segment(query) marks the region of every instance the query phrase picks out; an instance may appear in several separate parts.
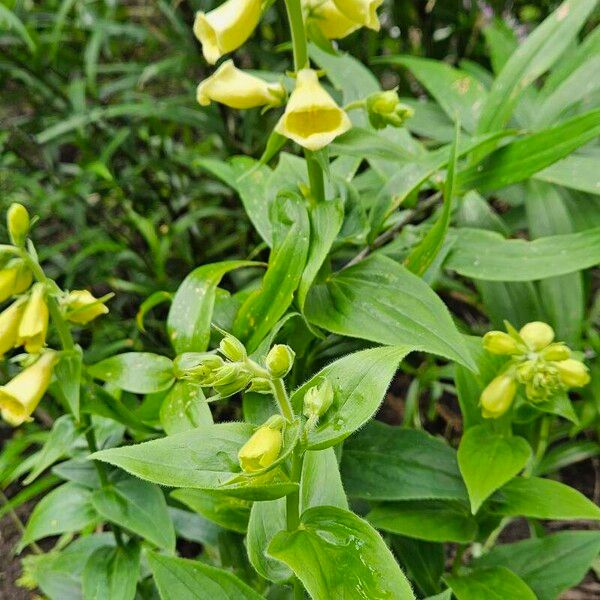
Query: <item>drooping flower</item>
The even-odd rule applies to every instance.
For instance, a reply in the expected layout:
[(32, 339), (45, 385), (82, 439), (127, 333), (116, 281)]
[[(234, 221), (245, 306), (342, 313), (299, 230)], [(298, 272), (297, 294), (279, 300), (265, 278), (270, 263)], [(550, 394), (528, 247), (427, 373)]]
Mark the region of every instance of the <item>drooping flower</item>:
[(316, 71), (309, 69), (304, 69), (297, 72), (296, 86), (290, 97), (284, 113), (275, 127), (276, 132), (291, 139), (304, 148), (315, 151), (327, 146), (331, 141), (351, 128), (351, 122), (347, 115), (319, 83)]
[(46, 288), (44, 284), (40, 283), (36, 283), (32, 288), (30, 295), (25, 307), (18, 330), (17, 343), (18, 346), (23, 345), (28, 353), (37, 353), (41, 351), (45, 345), (49, 316), (46, 300)]
[(222, 4), (208, 13), (201, 12), (197, 13), (193, 29), (196, 36), (201, 43), (204, 56), (209, 64), (215, 64), (220, 57), (239, 48), (251, 35), (258, 24), (261, 12), (261, 0), (227, 0)]
[(502, 374), (493, 379), (482, 392), (480, 400), (482, 408), (482, 414), (484, 418), (498, 418), (507, 412), (511, 406), (517, 390), (517, 384), (515, 380), (507, 374)]
[(307, 23), (314, 23), (325, 37), (329, 39), (340, 39), (345, 37), (360, 28), (361, 24), (349, 18), (339, 10), (333, 0), (307, 0), (303, 3), (303, 7)]
[(333, 0), (340, 12), (353, 21), (361, 25), (377, 31), (381, 28), (377, 14), (377, 10), (384, 0)]
[(283, 85), (279, 83), (270, 83), (236, 68), (232, 60), (227, 60), (211, 76), (201, 82), (197, 89), (197, 100), (201, 106), (207, 106), (213, 101), (238, 109), (246, 109), (263, 106), (278, 106), (283, 103), (286, 95)]
[(69, 321), (79, 324), (86, 324), (101, 315), (107, 314), (109, 310), (104, 303), (95, 298), (88, 290), (75, 290), (68, 293), (61, 303), (66, 311), (66, 316)]
[(259, 471), (268, 467), (276, 461), (279, 456), (283, 442), (283, 438), (281, 430), (278, 426), (273, 426), (266, 424), (257, 429), (250, 438), (239, 451), (238, 456), (242, 470), (248, 473), (253, 473)]

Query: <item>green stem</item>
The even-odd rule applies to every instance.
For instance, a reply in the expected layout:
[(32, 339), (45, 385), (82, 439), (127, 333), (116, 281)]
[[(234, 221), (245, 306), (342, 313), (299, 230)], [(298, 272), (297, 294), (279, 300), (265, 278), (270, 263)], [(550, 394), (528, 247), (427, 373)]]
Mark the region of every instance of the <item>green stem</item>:
[(296, 71), (306, 68), (308, 65), (308, 51), (306, 34), (300, 0), (285, 0), (286, 8), (291, 31), (294, 61), (294, 67)]
[(527, 466), (523, 473), (523, 477), (530, 477), (543, 458), (547, 449), (549, 442), (549, 438), (551, 423), (551, 417), (547, 415), (541, 418), (538, 440), (534, 456)]
[(294, 418), (293, 410), (284, 384), (282, 379), (273, 379), (271, 382), (273, 393), (282, 414), (287, 421), (291, 423)]
[[(292, 532), (297, 530), (300, 524), (300, 496), (299, 487), (294, 492), (286, 496), (286, 527), (288, 531)], [(304, 457), (304, 452), (303, 447), (297, 446), (292, 455), (292, 464), (290, 474), (290, 480), (300, 484)], [(293, 600), (302, 600), (305, 598), (303, 583), (295, 576), (292, 581), (293, 591)]]
[(323, 172), (318, 162), (315, 158), (313, 152), (306, 150), (304, 151), (312, 199), (318, 203), (325, 201), (325, 188)]
[[(57, 299), (50, 294), (45, 298), (51, 318), (60, 339), (61, 345), (64, 351), (69, 352), (73, 352), (76, 347), (70, 328), (60, 309)], [(52, 285), (56, 285), (46, 275), (38, 261), (28, 252), (22, 248), (21, 255), (32, 272), (36, 280), (49, 288)], [(98, 450), (94, 431), (88, 414), (80, 415), (79, 425), (83, 427), (85, 431), (85, 436), (90, 454)], [(94, 464), (103, 488), (109, 486), (108, 477), (103, 463), (94, 460)], [(111, 524), (115, 539), (119, 547), (123, 545), (122, 535), (119, 527), (113, 524)]]

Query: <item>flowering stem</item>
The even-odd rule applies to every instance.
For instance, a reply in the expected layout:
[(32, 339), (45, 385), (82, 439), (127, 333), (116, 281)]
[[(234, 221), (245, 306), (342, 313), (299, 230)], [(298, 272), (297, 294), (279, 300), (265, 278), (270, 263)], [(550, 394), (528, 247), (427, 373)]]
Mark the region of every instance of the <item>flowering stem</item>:
[(325, 201), (325, 190), (323, 172), (312, 151), (306, 150), (304, 151), (307, 168), (312, 199), (318, 203)]
[(283, 380), (275, 377), (271, 382), (273, 393), (282, 414), (287, 421), (291, 423), (294, 418), (294, 414)]
[(308, 51), (306, 34), (300, 0), (285, 0), (286, 8), (291, 31), (292, 43), (293, 47), (294, 65), (295, 70), (298, 71), (308, 66)]

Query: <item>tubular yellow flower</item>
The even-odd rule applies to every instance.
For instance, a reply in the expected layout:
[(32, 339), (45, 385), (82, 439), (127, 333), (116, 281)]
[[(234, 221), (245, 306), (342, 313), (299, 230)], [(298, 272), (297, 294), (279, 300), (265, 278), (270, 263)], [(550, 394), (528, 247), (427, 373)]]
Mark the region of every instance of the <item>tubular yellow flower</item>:
[(240, 450), (238, 456), (242, 469), (246, 472), (251, 473), (259, 471), (271, 465), (278, 457), (281, 450), (283, 439), (281, 430), (277, 428), (273, 428), (268, 425), (264, 425), (257, 430)]
[(43, 354), (34, 364), (26, 368), (5, 385), (0, 387), (0, 415), (4, 421), (15, 427), (21, 425), (24, 421), (31, 421), (31, 415), (41, 400), (50, 382), (53, 368), (58, 358), (58, 354), (52, 350)]
[(484, 418), (497, 418), (501, 416), (509, 410), (517, 390), (517, 382), (511, 377), (505, 374), (497, 377), (491, 381), (481, 394), (480, 400), (482, 408), (482, 414)]
[(329, 39), (342, 39), (362, 26), (358, 23), (349, 18), (338, 9), (333, 0), (306, 0), (303, 4), (304, 11), (306, 16), (307, 22), (312, 22), (316, 24), (324, 36)]
[(590, 376), (587, 367), (580, 361), (573, 359), (568, 359), (554, 363), (559, 372), (559, 375), (562, 383), (568, 387), (582, 387), (588, 384), (590, 380)]
[(542, 350), (541, 355), (544, 360), (551, 361), (560, 361), (568, 359), (571, 354), (571, 352), (567, 345), (561, 342), (556, 342), (558, 343), (553, 343)]
[(313, 151), (323, 148), (334, 139), (351, 128), (351, 122), (347, 115), (335, 102), (319, 83), (317, 73), (311, 69), (303, 69), (298, 72), (295, 88), (289, 99), (286, 109), (275, 128), (276, 132), (291, 139), (303, 147)]
[(384, 0), (333, 0), (340, 12), (350, 19), (362, 26), (365, 26), (376, 31), (380, 30), (380, 25), (376, 11)]
[(28, 353), (37, 353), (41, 351), (45, 345), (49, 315), (45, 297), (46, 292), (44, 284), (36, 283), (33, 287), (25, 308), (18, 330), (17, 345), (23, 345)]
[(109, 309), (101, 302), (97, 299), (87, 290), (76, 290), (69, 293), (61, 303), (67, 308), (67, 319), (73, 323), (82, 324), (86, 324), (99, 316), (109, 313)]
[(519, 334), (529, 348), (536, 351), (541, 350), (550, 344), (554, 338), (554, 330), (546, 323), (538, 321), (534, 321), (526, 324), (520, 329)]
[(198, 12), (194, 24), (194, 33), (202, 45), (202, 50), (205, 58), (209, 64), (215, 64), (220, 57), (240, 47), (252, 34), (259, 21), (261, 10), (261, 0), (228, 0), (208, 13)]
[(31, 272), (22, 261), (13, 261), (5, 268), (0, 271), (0, 302), (3, 302), (12, 296), (20, 294), (26, 291), (30, 286), (32, 282), (32, 276)]
[(495, 354), (506, 355), (518, 354), (521, 350), (516, 340), (508, 334), (500, 331), (490, 331), (483, 336), (483, 347), (488, 351)]
[(19, 325), (25, 308), (25, 299), (19, 299), (12, 304), (0, 314), (0, 358), (8, 351), (15, 347), (17, 341)]
[(232, 60), (227, 60), (212, 75), (200, 83), (197, 89), (197, 100), (201, 106), (207, 106), (213, 101), (238, 109), (247, 109), (262, 106), (278, 106), (283, 103), (286, 95), (283, 85), (279, 83), (270, 83), (236, 68)]

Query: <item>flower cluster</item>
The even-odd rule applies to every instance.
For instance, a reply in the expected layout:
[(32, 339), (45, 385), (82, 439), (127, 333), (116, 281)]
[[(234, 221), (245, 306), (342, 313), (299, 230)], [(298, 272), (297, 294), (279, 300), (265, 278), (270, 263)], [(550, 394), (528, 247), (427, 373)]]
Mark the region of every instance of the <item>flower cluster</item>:
[(7, 224), (12, 245), (3, 246), (0, 256), (0, 304), (12, 298), (12, 302), (0, 313), (0, 358), (15, 348), (23, 348), (27, 354), (22, 361), (27, 366), (8, 383), (0, 387), (0, 417), (14, 427), (31, 420), (31, 416), (44, 394), (50, 382), (53, 368), (60, 356), (56, 351), (45, 348), (50, 315), (49, 303), (55, 303), (59, 317), (81, 325), (109, 311), (103, 303), (106, 298), (97, 300), (89, 291), (81, 290), (65, 293), (45, 277), (35, 258), (35, 253), (25, 249), (30, 226), (29, 214), (23, 206), (15, 203), (8, 209)]
[(548, 324), (541, 322), (530, 322), (517, 331), (507, 323), (507, 333), (499, 331), (488, 332), (483, 339), (484, 348), (491, 353), (510, 357), (499, 375), (494, 378), (483, 391), (480, 400), (484, 418), (498, 418), (510, 409), (519, 386), (522, 385), (528, 401), (535, 404), (549, 400), (554, 396), (571, 388), (585, 386), (590, 380), (588, 369), (582, 362), (571, 357), (571, 350), (563, 342), (554, 342), (555, 333)]
[[(275, 132), (294, 141), (307, 150), (318, 151), (351, 128), (352, 124), (347, 114), (320, 84), (318, 73), (306, 64), (295, 73), (295, 86), (289, 98), (284, 112), (275, 128)], [(224, 55), (236, 50), (251, 36), (259, 21), (265, 3), (260, 0), (228, 0), (212, 11), (197, 13), (194, 26), (194, 33), (201, 43), (204, 56), (210, 64), (214, 64)], [(237, 68), (231, 59), (221, 64), (213, 74), (201, 82), (197, 89), (197, 99), (200, 105), (207, 106), (213, 101), (238, 109), (262, 107), (269, 108), (280, 106), (286, 102), (286, 90), (282, 83), (271, 83)], [(383, 0), (305, 0), (302, 5), (304, 18), (309, 28), (312, 24), (328, 39), (342, 38), (361, 27), (379, 30), (379, 23), (376, 12)], [(409, 108), (400, 104), (395, 90), (353, 106), (366, 109), (373, 124), (377, 129), (389, 125), (399, 127), (411, 113)]]

